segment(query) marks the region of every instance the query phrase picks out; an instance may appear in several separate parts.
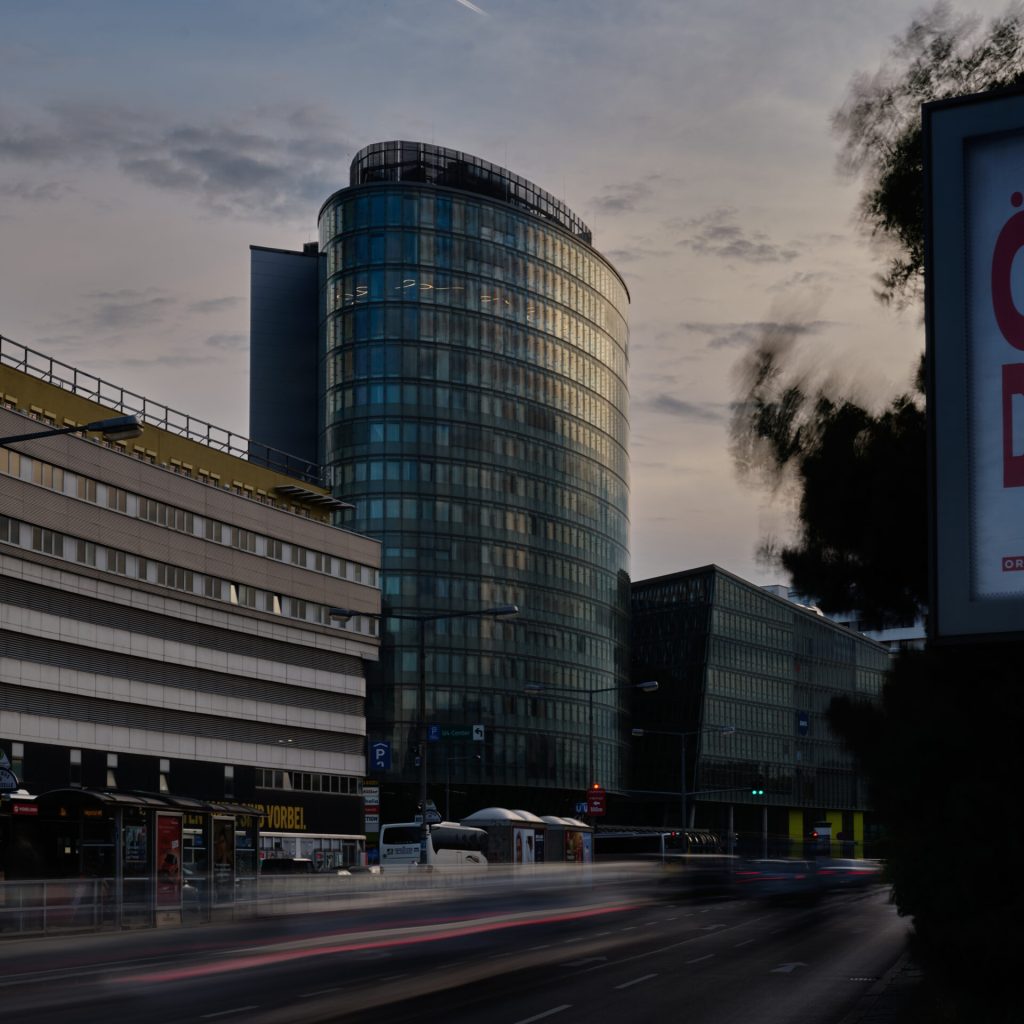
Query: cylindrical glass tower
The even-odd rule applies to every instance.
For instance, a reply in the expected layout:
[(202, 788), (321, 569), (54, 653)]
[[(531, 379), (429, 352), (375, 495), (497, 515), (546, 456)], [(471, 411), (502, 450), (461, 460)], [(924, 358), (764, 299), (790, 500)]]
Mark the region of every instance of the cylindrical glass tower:
[[(512, 602), (521, 608), (516, 620), (455, 619), (426, 626), (427, 723), (438, 727), (428, 748), (432, 798), (449, 778), (463, 791), (484, 785), (493, 803), (495, 786), (551, 787), (581, 794), (592, 777), (611, 791), (622, 785), (623, 753), (619, 714), (626, 702), (628, 605), (627, 288), (613, 267), (592, 247), (590, 231), (563, 203), (509, 171), (459, 152), (421, 143), (389, 142), (365, 147), (352, 162), (350, 186), (332, 195), (321, 209), (321, 458), (333, 469), (336, 493), (355, 506), (343, 525), (383, 540), (383, 593), (386, 609), (418, 613), (471, 611)], [(388, 620), (380, 681), (371, 700), (370, 737), (390, 740), (402, 779), (416, 780), (417, 623)], [(471, 740), (472, 725), (485, 726), (484, 742)]]

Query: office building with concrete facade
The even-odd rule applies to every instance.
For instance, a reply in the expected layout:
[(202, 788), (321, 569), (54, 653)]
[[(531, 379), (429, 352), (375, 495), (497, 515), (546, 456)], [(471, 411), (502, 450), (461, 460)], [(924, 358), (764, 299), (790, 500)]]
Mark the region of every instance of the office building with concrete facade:
[[(121, 413), (139, 413), (145, 424), (141, 438), (119, 444), (73, 434), (0, 445), (0, 749), (29, 794), (76, 787), (125, 802), (128, 791), (250, 807), (262, 818), (263, 853), (286, 850), (316, 859), (319, 867), (361, 860), (365, 833), (361, 788), (366, 769), (365, 674), (378, 657), (377, 621), (367, 615), (332, 623), (327, 609), (340, 604), (374, 614), (379, 610), (380, 542), (331, 525), (329, 516), (339, 503), (316, 481), (267, 469), (240, 458), (248, 443), (4, 339), (0, 341), (0, 438), (90, 422)], [(61, 866), (69, 874), (111, 868), (108, 832), (104, 841), (78, 834)], [(258, 852), (238, 850), (239, 869)], [(209, 853), (209, 835), (192, 837)]]

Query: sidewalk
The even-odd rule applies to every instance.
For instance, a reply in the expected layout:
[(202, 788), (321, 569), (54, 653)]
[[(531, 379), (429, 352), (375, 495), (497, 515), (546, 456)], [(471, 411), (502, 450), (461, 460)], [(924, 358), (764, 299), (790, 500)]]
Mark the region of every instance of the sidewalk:
[(914, 1024), (917, 1016), (914, 1012), (915, 996), (919, 995), (923, 972), (911, 960), (909, 952), (905, 952), (891, 969), (864, 994), (853, 1009), (842, 1018), (839, 1024)]

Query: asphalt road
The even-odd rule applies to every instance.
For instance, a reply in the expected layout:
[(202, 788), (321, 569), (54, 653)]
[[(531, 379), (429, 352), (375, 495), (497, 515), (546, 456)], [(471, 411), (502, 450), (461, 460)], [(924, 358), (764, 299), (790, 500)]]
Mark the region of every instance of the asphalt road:
[(690, 1024), (757, 1021), (761, 1024), (837, 1024), (904, 950), (908, 928), (879, 887), (827, 895), (808, 905), (779, 905), (740, 900), (700, 903), (673, 899), (641, 889), (607, 886), (574, 893), (529, 891), (514, 887), (415, 904), (413, 894), (387, 906), (257, 921), (250, 924), (121, 935), (21, 941), (0, 947), (4, 960), (0, 991), (5, 1017), (40, 1024), (213, 1021), (277, 1024), (355, 1020), (386, 1024), (410, 1021), (442, 1021), (446, 1024), (528, 1024), (543, 1020), (623, 1021), (627, 1024), (684, 1019)]

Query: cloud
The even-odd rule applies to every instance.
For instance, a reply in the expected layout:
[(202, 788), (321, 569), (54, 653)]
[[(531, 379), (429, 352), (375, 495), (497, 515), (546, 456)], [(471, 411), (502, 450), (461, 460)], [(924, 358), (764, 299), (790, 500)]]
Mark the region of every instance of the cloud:
[[(188, 194), (219, 213), (237, 215), (309, 216), (309, 210), (343, 184), (343, 156), (354, 152), (332, 115), (306, 107), (284, 112), (261, 111), (235, 117), (230, 125), (214, 121), (182, 123), (157, 110), (116, 109), (86, 104), (65, 104), (30, 112), (17, 123), (0, 115), (0, 160), (37, 165), (113, 162), (125, 176), (156, 189)], [(247, 128), (259, 118), (259, 130)]]
[(249, 335), (244, 333), (220, 333), (208, 336), (204, 343), (208, 347), (220, 351), (229, 352), (247, 350), (249, 343)]
[(58, 181), (39, 182), (21, 181), (0, 184), (0, 197), (16, 199), (27, 202), (56, 202), (66, 194), (73, 191), (70, 186)]
[(651, 194), (651, 187), (646, 182), (631, 182), (624, 184), (614, 184), (605, 186), (602, 193), (591, 200), (592, 204), (599, 212), (613, 214), (632, 211), (645, 199)]
[(653, 248), (642, 245), (631, 246), (631, 247), (609, 250), (605, 254), (613, 264), (622, 264), (641, 261), (647, 259), (666, 259), (670, 253), (666, 250)]
[(86, 301), (94, 304), (86, 316), (92, 328), (108, 331), (153, 327), (154, 322), (162, 320), (165, 313), (175, 305), (175, 300), (167, 296), (146, 291), (125, 289), (113, 292), (96, 292), (86, 296)]
[(766, 336), (779, 332), (788, 333), (793, 336), (817, 334), (835, 325), (830, 321), (816, 320), (804, 322), (757, 321), (734, 323), (713, 323), (693, 322), (681, 323), (678, 328), (682, 331), (706, 335), (708, 338), (707, 347), (712, 349), (733, 348), (747, 348), (763, 340)]
[(210, 299), (197, 301), (192, 303), (187, 307), (190, 312), (207, 314), (208, 313), (219, 313), (236, 307), (241, 303), (245, 301), (242, 297), (236, 296), (227, 296)]
[(666, 394), (659, 394), (643, 403), (655, 411), (685, 420), (718, 423), (727, 421), (730, 414), (730, 408), (727, 404), (719, 403), (697, 403), (685, 401)]
[(796, 258), (800, 253), (793, 243), (783, 246), (770, 241), (765, 233), (746, 229), (736, 222), (737, 211), (732, 208), (719, 208), (705, 215), (682, 222), (679, 226), (682, 230), (689, 232), (689, 236), (679, 239), (676, 244), (681, 247), (689, 248), (697, 254), (754, 263), (788, 262)]

